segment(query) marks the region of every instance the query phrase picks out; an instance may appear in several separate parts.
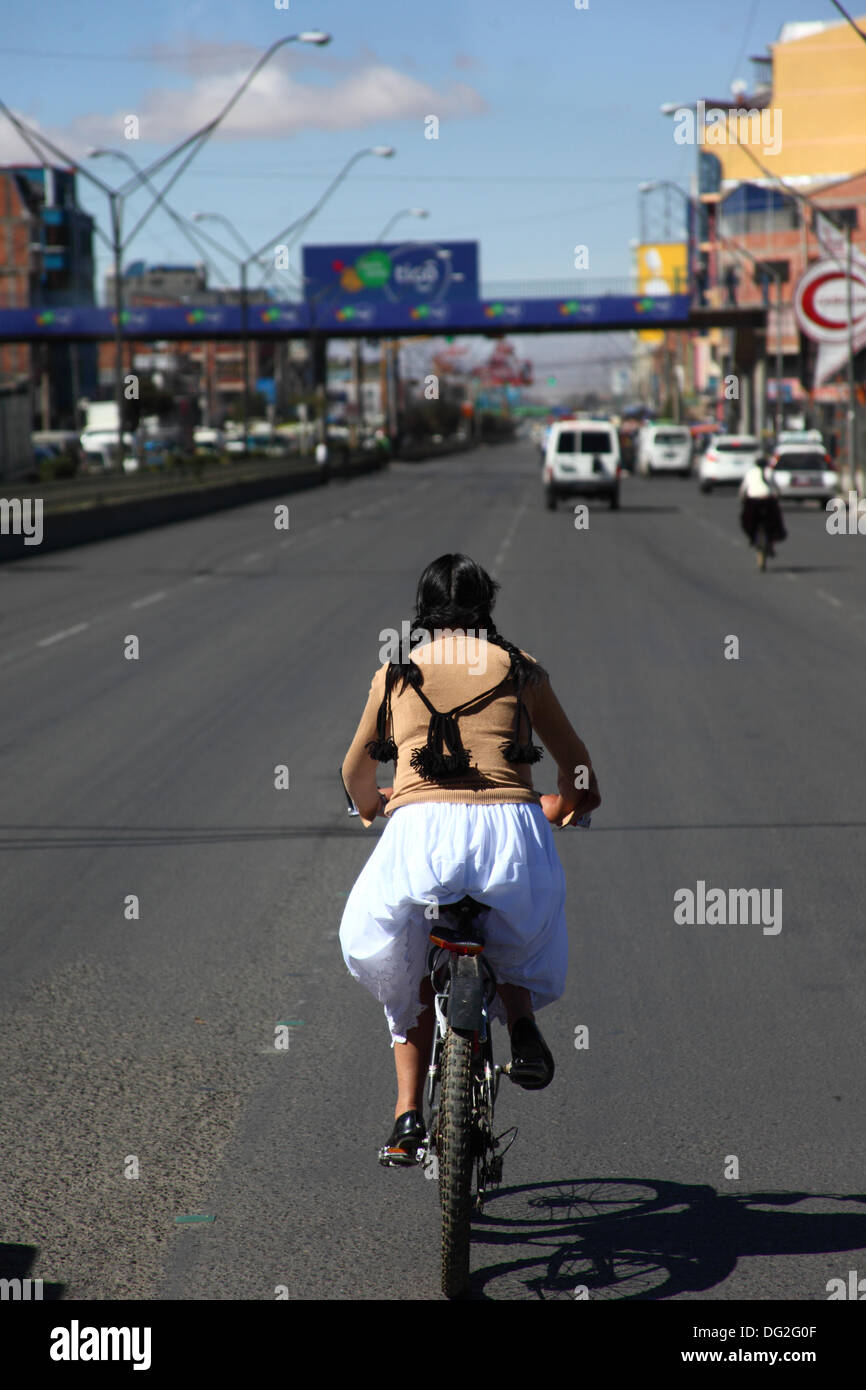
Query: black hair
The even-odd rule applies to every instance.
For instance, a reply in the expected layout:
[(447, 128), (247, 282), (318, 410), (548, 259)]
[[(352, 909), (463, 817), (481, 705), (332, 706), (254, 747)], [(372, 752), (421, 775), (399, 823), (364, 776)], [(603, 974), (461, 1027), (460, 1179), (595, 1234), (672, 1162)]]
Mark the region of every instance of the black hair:
[[(544, 670), (499, 633), (492, 618), (492, 612), (500, 585), (476, 562), (466, 555), (457, 553), (442, 555), (428, 565), (419, 579), (412, 627), (423, 632), (416, 645), (431, 637), (435, 629), (464, 629), (485, 630), (487, 641), (506, 651), (511, 661), (511, 674), (520, 686), (538, 684), (546, 676)], [(417, 688), (423, 684), (423, 670), (417, 662), (392, 662), (389, 671), (390, 689), (399, 681), (403, 690), (407, 684)]]
[[(412, 635), (417, 635), (416, 647), (431, 638), (435, 629), (472, 629), (506, 652), (510, 662), (508, 678), (515, 682), (517, 697), (514, 739), (502, 749), (508, 762), (536, 762), (542, 755), (542, 750), (531, 742), (531, 723), (529, 727), (529, 742), (521, 742), (521, 720), (528, 717), (521, 696), (525, 686), (538, 684), (546, 678), (545, 670), (499, 633), (491, 616), (499, 585), (475, 560), (457, 552), (440, 556), (426, 567), (418, 582)], [(456, 774), (468, 771), (468, 757), (461, 745), (457, 725), (451, 722), (451, 715), (436, 716), (446, 721), (445, 745), (435, 717), (431, 722), (428, 749), (415, 751), (411, 763), (425, 776)], [(370, 756), (379, 761), (396, 761), (396, 746), (388, 733), (391, 694), (399, 682), (401, 691), (410, 686), (420, 693), (423, 682), (422, 666), (408, 658), (403, 661), (389, 663), (383, 699), (377, 721), (377, 738), (367, 745)], [(438, 755), (432, 751), (434, 740), (442, 745)], [(444, 754), (444, 746), (452, 747), (452, 756)]]

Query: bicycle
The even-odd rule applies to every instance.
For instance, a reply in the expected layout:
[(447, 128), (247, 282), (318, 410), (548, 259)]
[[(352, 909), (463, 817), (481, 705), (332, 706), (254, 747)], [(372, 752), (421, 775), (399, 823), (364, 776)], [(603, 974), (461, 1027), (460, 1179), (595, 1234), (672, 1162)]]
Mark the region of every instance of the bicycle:
[[(442, 1216), (441, 1239), (441, 1288), (447, 1298), (458, 1298), (468, 1289), (472, 1214), (481, 1214), (487, 1191), (501, 1183), (504, 1156), (518, 1134), (514, 1125), (497, 1136), (494, 1131), (494, 1111), (502, 1074), (511, 1077), (512, 1062), (502, 1066), (494, 1061), (488, 1009), (498, 990), (494, 970), (484, 955), (483, 921), (490, 908), (467, 895), (454, 904), (440, 905), (429, 934), (430, 945), (427, 968), (434, 994), (435, 1029), (426, 1087), (426, 1138), (416, 1151), (416, 1160), (429, 1178), (438, 1179)], [(388, 1167), (392, 1162), (387, 1145), (378, 1151), (379, 1162)], [(576, 828), (589, 829), (591, 813), (572, 822)], [(350, 816), (359, 814), (344, 784)]]
[(774, 553), (769, 532), (769, 525), (766, 518), (762, 518), (757, 527), (755, 538), (755, 544), (757, 551), (757, 564), (760, 572), (766, 571), (768, 557)]

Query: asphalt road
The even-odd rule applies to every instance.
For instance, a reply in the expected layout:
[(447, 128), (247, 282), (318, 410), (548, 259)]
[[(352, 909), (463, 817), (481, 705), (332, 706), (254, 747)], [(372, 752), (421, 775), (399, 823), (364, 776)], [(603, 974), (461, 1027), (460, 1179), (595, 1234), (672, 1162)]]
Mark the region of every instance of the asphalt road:
[[(569, 1299), (582, 1283), (593, 1298), (826, 1299), (826, 1281), (866, 1267), (866, 1204), (862, 1164), (864, 931), (866, 537), (828, 535), (818, 508), (788, 511), (790, 537), (768, 575), (760, 576), (738, 530), (733, 496), (699, 496), (696, 481), (625, 479), (621, 511), (591, 505), (588, 530), (575, 529), (570, 507), (544, 511), (535, 451), (520, 443), (378, 474), (289, 498), (291, 531), (274, 530), (272, 502), (4, 567), (0, 577), (2, 1052), (2, 1256), (74, 1298), (270, 1300), (281, 1285), (292, 1299), (438, 1299), (438, 1207), (435, 1183), (376, 1165), (393, 1116), (393, 1064), (382, 1010), (345, 972), (336, 937), (344, 900), (375, 839), (347, 816), (336, 774), (379, 661), (379, 631), (409, 617), (420, 569), (446, 549), (469, 552), (500, 578), (499, 628), (542, 661), (595, 762), (605, 800), (589, 833), (556, 832), (568, 880), (572, 956), (566, 996), (539, 1017), (558, 1064), (554, 1084), (536, 1096), (503, 1083), (496, 1119), (520, 1126), (501, 1189), (474, 1230), (475, 1295), (499, 1300)], [(782, 890), (782, 926), (676, 922), (675, 893), (710, 887)], [(274, 1049), (274, 1027), (292, 1020), (288, 1050)], [(542, 791), (555, 784), (549, 757), (536, 770)], [(276, 765), (289, 766), (289, 790), (274, 789)], [(139, 638), (139, 660), (124, 658), (127, 637)]]

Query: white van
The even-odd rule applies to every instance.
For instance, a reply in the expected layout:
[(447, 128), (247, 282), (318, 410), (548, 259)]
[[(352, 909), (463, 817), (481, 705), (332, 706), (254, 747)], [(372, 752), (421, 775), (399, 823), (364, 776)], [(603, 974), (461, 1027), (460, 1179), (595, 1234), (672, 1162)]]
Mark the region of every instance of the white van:
[(675, 472), (685, 476), (690, 476), (692, 465), (692, 435), (688, 427), (672, 424), (646, 424), (639, 430), (637, 448), (637, 467), (639, 473), (648, 476), (656, 472)]
[(611, 510), (619, 507), (619, 487), (620, 455), (617, 429), (609, 419), (562, 419), (551, 425), (546, 446), (542, 471), (545, 503), (547, 509), (554, 510), (560, 498), (572, 496), (599, 497), (608, 500)]

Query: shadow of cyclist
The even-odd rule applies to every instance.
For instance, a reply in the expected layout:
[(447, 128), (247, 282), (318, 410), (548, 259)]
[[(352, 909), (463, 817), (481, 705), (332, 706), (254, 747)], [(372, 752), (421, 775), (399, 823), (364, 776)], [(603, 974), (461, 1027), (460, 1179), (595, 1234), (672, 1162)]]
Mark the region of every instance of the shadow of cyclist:
[[(791, 1192), (717, 1193), (714, 1188), (645, 1179), (608, 1178), (561, 1181), (499, 1190), (488, 1197), (482, 1218), (473, 1220), (473, 1244), (499, 1247), (534, 1246), (538, 1253), (512, 1260), (497, 1260), (472, 1274), (470, 1298), (520, 1298), (661, 1299), (712, 1288), (730, 1276), (742, 1256), (794, 1255), (856, 1250), (866, 1248), (866, 1196)], [(820, 1205), (834, 1209), (819, 1211), (802, 1209)], [(824, 1297), (823, 1288), (815, 1290), (815, 1297)]]

